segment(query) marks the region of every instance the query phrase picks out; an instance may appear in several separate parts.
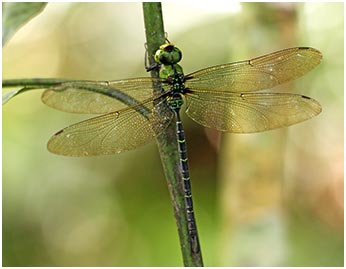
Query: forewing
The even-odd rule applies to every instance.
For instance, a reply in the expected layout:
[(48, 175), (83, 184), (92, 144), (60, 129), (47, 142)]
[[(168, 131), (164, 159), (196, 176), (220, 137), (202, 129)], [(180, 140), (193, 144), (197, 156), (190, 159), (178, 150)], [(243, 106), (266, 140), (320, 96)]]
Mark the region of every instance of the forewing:
[(296, 47), (283, 50), (269, 54), (250, 60), (215, 66), (200, 70), (186, 76), (186, 87), (191, 89), (236, 92), (245, 92), (256, 91), (264, 89), (268, 89), (278, 85), (292, 80), (302, 76), (319, 64), (322, 58), (322, 54), (317, 49), (302, 47)]
[(223, 132), (242, 133), (249, 133), (265, 131), (295, 124), (306, 120), (318, 115), (321, 111), (321, 107), (319, 103), (313, 99), (302, 95), (282, 93), (238, 93), (212, 92), (202, 91), (200, 92), (194, 92), (187, 94), (187, 108), (186, 113), (195, 121), (203, 126), (216, 129)]
[(112, 81), (78, 81), (61, 83), (51, 87), (42, 93), (42, 101), (49, 106), (67, 112), (93, 114), (103, 114), (123, 109), (129, 106), (133, 106), (150, 99), (154, 98), (153, 93), (153, 82), (158, 81), (157, 79), (149, 78), (134, 78), (136, 79), (131, 79)]
[[(173, 113), (170, 109), (160, 110), (159, 105), (165, 106), (164, 102), (158, 103), (153, 110), (152, 101), (135, 108), (129, 108), (92, 118), (70, 126), (60, 131), (52, 137), (48, 143), (48, 148), (52, 153), (69, 156), (85, 156), (106, 155), (118, 153), (125, 151), (134, 149), (149, 142), (169, 125), (173, 117)], [(157, 112), (158, 110), (163, 112), (158, 115)]]

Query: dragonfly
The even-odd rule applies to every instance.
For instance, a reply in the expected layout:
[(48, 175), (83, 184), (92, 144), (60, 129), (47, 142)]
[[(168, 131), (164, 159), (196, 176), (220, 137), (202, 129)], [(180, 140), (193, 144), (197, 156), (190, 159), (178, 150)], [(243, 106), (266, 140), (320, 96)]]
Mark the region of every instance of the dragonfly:
[[(43, 92), (41, 99), (46, 105), (66, 112), (101, 115), (70, 126), (56, 133), (48, 143), (48, 150), (56, 154), (70, 156), (89, 156), (114, 154), (134, 149), (148, 143), (165, 130), (177, 113), (174, 109), (170, 109), (171, 99), (183, 102), (182, 97), (186, 99), (186, 114), (193, 120), (202, 125), (222, 132), (239, 133), (251, 133), (265, 131), (288, 126), (307, 120), (319, 114), (322, 110), (321, 106), (315, 99), (299, 94), (271, 92), (263, 91), (293, 80), (302, 76), (319, 64), (323, 56), (317, 49), (306, 47), (298, 47), (286, 49), (248, 60), (208, 67), (185, 76), (179, 63), (183, 53), (175, 46), (167, 42), (161, 46), (155, 55), (155, 60), (161, 67), (160, 78), (143, 77), (111, 81), (68, 81), (56, 84)], [(160, 84), (161, 91), (154, 93), (155, 84)]]
[(292, 125), (309, 119), (321, 113), (321, 105), (315, 100), (307, 96), (292, 93), (270, 92), (266, 90), (301, 77), (320, 63), (322, 55), (318, 50), (308, 47), (296, 47), (286, 49), (248, 60), (213, 66), (185, 75), (182, 68), (178, 63), (182, 58), (182, 51), (168, 41), (157, 50), (154, 56), (156, 66), (160, 68), (160, 78), (143, 77), (111, 81), (75, 81), (59, 83), (45, 90), (42, 95), (42, 102), (54, 108), (69, 112), (101, 115), (72, 125), (56, 133), (48, 142), (48, 150), (57, 154), (69, 156), (89, 156), (113, 154), (134, 149), (147, 143), (163, 132), (175, 120), (182, 178), (185, 197), (185, 207), (189, 233), (196, 252), (199, 247), (191, 193), (191, 188), (185, 138), (180, 113), (182, 106), (186, 103), (185, 113), (193, 120), (203, 126), (223, 132), (238, 133), (252, 133), (265, 131)]

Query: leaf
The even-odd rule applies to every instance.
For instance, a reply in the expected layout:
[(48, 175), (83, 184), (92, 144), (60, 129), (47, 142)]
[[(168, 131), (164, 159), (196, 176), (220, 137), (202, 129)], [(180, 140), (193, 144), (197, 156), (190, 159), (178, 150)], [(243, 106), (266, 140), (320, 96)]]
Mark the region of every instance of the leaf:
[(43, 10), (47, 3), (37, 2), (4, 2), (2, 5), (2, 46), (6, 45), (5, 44), (16, 31), (27, 22), (32, 18), (37, 15)]
[(26, 91), (31, 90), (38, 89), (36, 88), (21, 88), (23, 89), (16, 90), (12, 90), (2, 94), (2, 105), (6, 104), (7, 102), (15, 96)]
[(8, 92), (4, 93), (3, 92), (2, 99), (2, 105), (6, 104), (11, 98), (17, 94), (19, 90), (15, 90), (11, 91)]

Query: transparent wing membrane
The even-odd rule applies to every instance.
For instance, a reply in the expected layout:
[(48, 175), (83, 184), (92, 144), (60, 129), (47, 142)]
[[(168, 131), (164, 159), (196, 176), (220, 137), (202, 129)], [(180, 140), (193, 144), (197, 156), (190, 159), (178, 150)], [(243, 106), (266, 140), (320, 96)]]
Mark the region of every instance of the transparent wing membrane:
[(292, 125), (306, 120), (318, 115), (321, 111), (321, 107), (319, 103), (313, 99), (302, 95), (283, 93), (236, 93), (201, 91), (186, 94), (187, 104), (186, 114), (199, 124), (207, 127), (216, 129), (223, 132), (246, 133), (259, 132)]
[(147, 101), (154, 98), (153, 93), (153, 83), (161, 80), (150, 78), (134, 78), (136, 79), (131, 79), (112, 81), (91, 81), (69, 82), (62, 83), (48, 89), (42, 94), (42, 101), (49, 106), (59, 110), (76, 113), (95, 114), (103, 114), (120, 110), (130, 106), (138, 105), (139, 103)]
[[(173, 117), (173, 112), (167, 109), (163, 110), (158, 107), (165, 105), (163, 102), (158, 102), (153, 110), (153, 102), (148, 102), (145, 104), (140, 104), (141, 110), (149, 113), (145, 115), (135, 108), (129, 108), (107, 114), (89, 119), (70, 126), (62, 130), (53, 136), (48, 143), (48, 148), (51, 152), (62, 155), (71, 156), (82, 156), (105, 155), (119, 153), (125, 151), (134, 149), (151, 141), (154, 137), (167, 128)], [(164, 111), (158, 116), (157, 111)]]
[(186, 87), (195, 90), (209, 90), (235, 92), (248, 92), (271, 88), (278, 85), (292, 80), (302, 76), (319, 64), (322, 58), (322, 54), (318, 50), (311, 48), (304, 48), (298, 47), (283, 50), (266, 55), (250, 60), (215, 66), (206, 68), (196, 72), (192, 73), (187, 76)]

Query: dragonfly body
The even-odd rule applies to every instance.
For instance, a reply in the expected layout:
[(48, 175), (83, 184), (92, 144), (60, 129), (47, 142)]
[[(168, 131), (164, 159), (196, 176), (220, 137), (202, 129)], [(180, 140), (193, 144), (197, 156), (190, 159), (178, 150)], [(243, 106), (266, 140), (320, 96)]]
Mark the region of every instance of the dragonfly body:
[(182, 181), (184, 192), (186, 217), (187, 221), (187, 228), (189, 235), (190, 246), (193, 253), (200, 253), (200, 248), (193, 206), (189, 169), (187, 150), (183, 126), (180, 115), (180, 111), (183, 104), (184, 103), (182, 95), (185, 95), (188, 91), (185, 86), (185, 77), (183, 73), (183, 70), (178, 63), (181, 59), (181, 53), (179, 49), (168, 43), (161, 46), (155, 55), (155, 61), (159, 64), (161, 64), (160, 77), (169, 85), (166, 98), (167, 106), (175, 113), (177, 138), (180, 158), (180, 164)]

